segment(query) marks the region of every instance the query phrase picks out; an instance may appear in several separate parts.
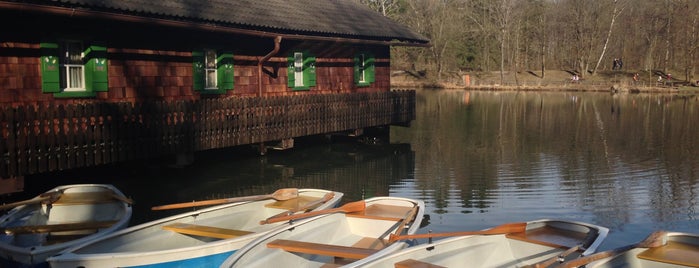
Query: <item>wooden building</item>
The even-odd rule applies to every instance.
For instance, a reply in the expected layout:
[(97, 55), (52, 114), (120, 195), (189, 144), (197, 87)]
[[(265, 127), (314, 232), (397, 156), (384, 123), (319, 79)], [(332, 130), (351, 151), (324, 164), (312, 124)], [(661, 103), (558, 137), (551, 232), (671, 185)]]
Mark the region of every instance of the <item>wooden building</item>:
[(390, 46), (429, 46), (429, 40), (405, 27), (353, 1), (317, 0), (241, 0), (219, 1), (191, 0), (163, 1), (135, 0), (48, 0), (0, 1), (0, 108), (0, 178), (14, 178), (29, 174), (143, 158), (248, 144), (262, 144), (283, 140), (281, 147), (292, 147), (294, 137), (344, 131), (360, 133), (363, 128), (409, 123), (414, 117), (414, 91), (390, 91)]

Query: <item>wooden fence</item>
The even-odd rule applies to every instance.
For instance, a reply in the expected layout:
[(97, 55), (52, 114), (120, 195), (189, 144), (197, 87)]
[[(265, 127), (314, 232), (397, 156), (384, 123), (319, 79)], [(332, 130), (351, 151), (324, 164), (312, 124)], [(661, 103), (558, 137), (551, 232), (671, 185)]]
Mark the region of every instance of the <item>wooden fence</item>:
[(346, 94), (317, 94), (313, 95), (211, 99), (195, 101), (126, 103), (94, 103), (58, 106), (30, 106), (0, 109), (0, 179), (32, 174), (132, 160), (218, 148), (280, 140), (304, 136), (395, 124), (405, 124), (415, 119), (415, 91), (392, 91), (390, 92)]

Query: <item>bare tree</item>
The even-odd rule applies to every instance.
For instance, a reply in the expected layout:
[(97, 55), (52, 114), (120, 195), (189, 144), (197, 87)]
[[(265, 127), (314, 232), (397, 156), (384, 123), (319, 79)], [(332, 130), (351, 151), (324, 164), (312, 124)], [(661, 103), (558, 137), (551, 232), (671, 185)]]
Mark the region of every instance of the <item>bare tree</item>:
[(601, 53), (597, 62), (591, 74), (595, 75), (599, 66), (603, 59), (607, 50), (608, 45), (613, 31), (615, 22), (618, 17), (623, 11), (625, 9), (626, 1), (619, 3), (619, 0), (612, 0), (613, 10), (611, 16), (610, 24)]

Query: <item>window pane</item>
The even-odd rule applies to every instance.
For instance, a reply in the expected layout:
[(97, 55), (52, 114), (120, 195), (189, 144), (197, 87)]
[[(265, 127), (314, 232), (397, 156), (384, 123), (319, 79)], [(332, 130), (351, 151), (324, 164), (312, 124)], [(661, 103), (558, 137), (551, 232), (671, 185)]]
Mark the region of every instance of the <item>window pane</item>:
[(83, 50), (82, 48), (82, 44), (78, 42), (67, 42), (66, 45), (66, 54), (65, 63), (68, 64), (83, 64), (82, 59), (82, 54)]
[(84, 88), (83, 81), (83, 66), (78, 66), (73, 65), (69, 66), (65, 66), (67, 67), (67, 88), (71, 88), (74, 89), (78, 88), (80, 89)]
[(366, 75), (365, 56), (364, 54), (360, 54), (359, 61), (360, 67), (359, 65), (360, 72), (359, 82), (366, 82), (366, 78), (365, 80)]
[(216, 70), (211, 70), (207, 69), (206, 71), (207, 75), (206, 84), (206, 88), (215, 88), (217, 87), (216, 83), (217, 79)]
[(209, 68), (216, 68), (216, 52), (213, 50), (207, 50), (206, 53), (206, 67)]

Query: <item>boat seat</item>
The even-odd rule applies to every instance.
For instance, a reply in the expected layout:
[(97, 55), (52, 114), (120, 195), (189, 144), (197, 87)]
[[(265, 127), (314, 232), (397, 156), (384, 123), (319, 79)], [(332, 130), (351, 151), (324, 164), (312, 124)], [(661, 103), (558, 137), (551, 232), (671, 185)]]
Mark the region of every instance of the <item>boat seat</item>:
[(394, 266), (396, 268), (446, 268), (446, 267), (425, 262), (413, 259), (408, 259), (395, 263)]
[(507, 234), (506, 237), (508, 238), (555, 248), (571, 248), (585, 241), (587, 237), (587, 234), (548, 226), (545, 227), (528, 230), (524, 232), (512, 233)]
[(699, 245), (695, 245), (691, 244), (674, 241), (668, 241), (666, 245), (660, 247), (650, 248), (637, 255), (638, 258), (651, 261), (693, 267), (699, 267)]
[(404, 219), (409, 211), (413, 208), (411, 207), (390, 205), (378, 204), (372, 204), (367, 207), (363, 211), (348, 213), (347, 216), (350, 217), (366, 218), (393, 221), (400, 221)]
[(254, 233), (249, 231), (221, 228), (217, 227), (198, 225), (185, 223), (175, 223), (168, 225), (162, 226), (162, 229), (184, 234), (200, 236), (216, 238), (224, 239), (233, 238), (249, 234)]
[(361, 259), (366, 257), (379, 251), (379, 249), (373, 249), (367, 248), (326, 244), (298, 241), (278, 239), (267, 243), (267, 248), (278, 248), (289, 252), (310, 254), (319, 255), (332, 256), (341, 258), (356, 259)]
[(110, 191), (96, 191), (94, 192), (85, 192), (65, 193), (61, 194), (57, 200), (51, 204), (55, 206), (66, 205), (82, 205), (89, 204), (112, 203), (117, 201), (114, 193)]

